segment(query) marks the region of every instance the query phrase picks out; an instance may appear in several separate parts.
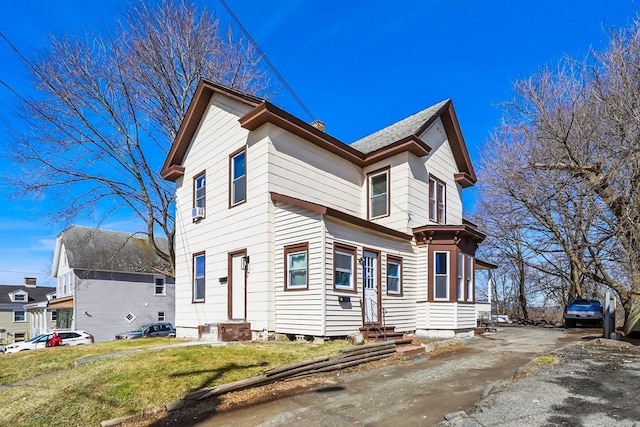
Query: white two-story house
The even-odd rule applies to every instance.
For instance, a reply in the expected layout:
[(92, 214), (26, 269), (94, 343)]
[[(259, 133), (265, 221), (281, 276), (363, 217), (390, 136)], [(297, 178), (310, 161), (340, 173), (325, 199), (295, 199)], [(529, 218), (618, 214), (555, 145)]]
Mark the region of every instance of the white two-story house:
[(267, 101), (203, 80), (199, 85), (163, 167), (161, 176), (176, 183), (176, 323), (178, 336), (197, 338), (205, 326), (241, 323), (251, 330), (318, 337), (344, 337), (366, 326), (382, 326), (395, 331), (444, 336), (472, 334), (476, 325), (475, 252), (484, 235), (471, 223), (463, 219), (461, 191), (477, 182), (451, 100), (445, 100), (349, 145), (324, 132), (322, 124), (308, 124)]

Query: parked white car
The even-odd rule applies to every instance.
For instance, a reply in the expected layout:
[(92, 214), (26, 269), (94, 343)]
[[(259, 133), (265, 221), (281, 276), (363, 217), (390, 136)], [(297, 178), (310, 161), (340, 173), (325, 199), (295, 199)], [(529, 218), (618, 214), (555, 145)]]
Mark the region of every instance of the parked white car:
[[(26, 341), (10, 344), (5, 347), (5, 353), (16, 353), (21, 351), (45, 348), (47, 343), (53, 332), (39, 335)], [(90, 334), (84, 331), (73, 331), (66, 330), (62, 331), (56, 331), (62, 340), (62, 345), (74, 345), (89, 344), (94, 342), (94, 337)]]

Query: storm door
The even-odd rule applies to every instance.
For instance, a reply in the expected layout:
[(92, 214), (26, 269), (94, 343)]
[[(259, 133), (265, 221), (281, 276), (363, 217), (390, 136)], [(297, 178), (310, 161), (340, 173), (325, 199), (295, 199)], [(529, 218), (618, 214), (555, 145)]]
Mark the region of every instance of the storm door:
[(378, 254), (374, 252), (364, 251), (364, 254), (362, 264), (363, 269), (364, 315), (364, 323), (378, 323), (380, 309), (378, 301), (379, 285), (379, 271)]
[(246, 281), (248, 265), (248, 258), (245, 250), (229, 254), (229, 269), (228, 298), (228, 316), (230, 320), (246, 320)]

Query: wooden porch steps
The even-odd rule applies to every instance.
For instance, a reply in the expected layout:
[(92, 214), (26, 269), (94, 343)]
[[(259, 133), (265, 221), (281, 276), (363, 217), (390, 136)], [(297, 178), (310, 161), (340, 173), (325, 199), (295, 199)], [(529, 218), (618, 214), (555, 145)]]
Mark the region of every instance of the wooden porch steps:
[(360, 332), (363, 334), (364, 338), (368, 340), (379, 341), (393, 341), (404, 338), (404, 333), (400, 332), (396, 332), (394, 326), (389, 327), (389, 326), (384, 327), (379, 324), (368, 324), (360, 328)]

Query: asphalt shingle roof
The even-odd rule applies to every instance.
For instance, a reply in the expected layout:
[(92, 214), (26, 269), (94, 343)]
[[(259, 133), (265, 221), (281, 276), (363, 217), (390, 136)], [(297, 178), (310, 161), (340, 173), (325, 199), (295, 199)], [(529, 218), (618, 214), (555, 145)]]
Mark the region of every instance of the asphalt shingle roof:
[[(71, 226), (59, 235), (66, 251), (68, 266), (73, 269), (133, 273), (159, 273), (163, 271), (171, 271), (170, 264), (161, 258), (154, 252), (149, 243), (146, 235), (139, 235), (80, 226)], [(162, 248), (167, 249), (167, 239), (157, 239), (158, 245)]]
[(395, 142), (411, 135), (415, 135), (418, 130), (441, 108), (450, 100), (447, 99), (440, 102), (393, 124), (361, 139), (351, 144), (352, 147), (366, 154), (370, 153), (387, 146)]
[[(44, 286), (29, 287), (21, 285), (0, 285), (0, 304), (12, 304), (20, 306), (36, 302), (47, 301), (47, 294), (55, 292), (56, 288), (54, 287), (42, 287)], [(16, 291), (23, 291), (28, 293), (28, 301), (13, 302), (10, 298), (9, 294)]]

